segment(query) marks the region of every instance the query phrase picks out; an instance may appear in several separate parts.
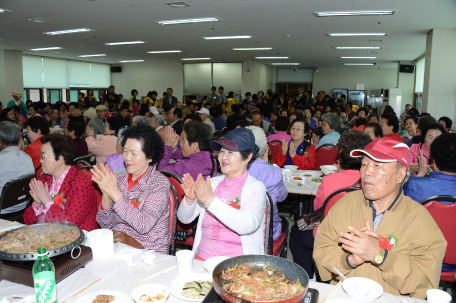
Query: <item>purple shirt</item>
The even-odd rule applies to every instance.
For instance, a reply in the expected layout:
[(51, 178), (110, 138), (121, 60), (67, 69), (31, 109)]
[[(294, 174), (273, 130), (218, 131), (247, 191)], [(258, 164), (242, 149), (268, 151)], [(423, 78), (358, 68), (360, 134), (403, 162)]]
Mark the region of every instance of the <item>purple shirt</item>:
[[(217, 164), (215, 159), (211, 155), (208, 151), (201, 151), (193, 154), (186, 157), (183, 156), (180, 149), (176, 149), (176, 152), (172, 153), (172, 147), (165, 145), (164, 147), (164, 151), (157, 164), (157, 170), (165, 170), (173, 173), (182, 178), (185, 173), (189, 173), (195, 181), (200, 172), (205, 179), (210, 174), (213, 167), (213, 173), (211, 177), (215, 177), (217, 174)], [(169, 163), (171, 159), (175, 159), (177, 163)]]
[(273, 239), (276, 240), (280, 237), (282, 225), (281, 224), (281, 220), (278, 213), (277, 203), (285, 200), (288, 194), (287, 189), (283, 182), (282, 172), (280, 168), (270, 165), (267, 161), (258, 159), (253, 162), (247, 172), (253, 177), (264, 184), (271, 196), (273, 204)]
[(122, 172), (126, 170), (126, 167), (125, 162), (123, 158), (123, 154), (119, 153), (117, 154), (112, 154), (107, 157), (105, 164), (107, 164), (110, 170), (114, 173), (120, 174)]

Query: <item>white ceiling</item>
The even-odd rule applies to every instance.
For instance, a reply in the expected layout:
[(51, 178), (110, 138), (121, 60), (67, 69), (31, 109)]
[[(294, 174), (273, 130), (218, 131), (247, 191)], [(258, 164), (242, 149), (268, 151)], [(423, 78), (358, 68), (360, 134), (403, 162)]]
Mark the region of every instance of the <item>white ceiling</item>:
[[(366, 62), (359, 59), (340, 59), (339, 56), (378, 56), (372, 61), (383, 67), (395, 67), (397, 62), (413, 60), (425, 51), (426, 33), (433, 28), (456, 28), (456, 1), (450, 0), (186, 0), (190, 7), (174, 8), (164, 3), (172, 0), (11, 0), (1, 0), (0, 7), (11, 10), (11, 13), (0, 14), (0, 45), (0, 49), (17, 50), (30, 54), (114, 64), (121, 60), (143, 59), (147, 62), (176, 62), (185, 57), (211, 57), (213, 62), (238, 62), (246, 60), (254, 60), (254, 56), (289, 56), (290, 60), (274, 60), (274, 62), (300, 62), (302, 67), (343, 67), (342, 62)], [(368, 16), (317, 18), (313, 13), (317, 11), (356, 10), (372, 10), (376, 9), (396, 9), (396, 14), (389, 16)], [(198, 17), (220, 17), (223, 22), (171, 25), (158, 25), (155, 21)], [(327, 37), (326, 32), (385, 32), (389, 35), (385, 37)], [(221, 36), (226, 35), (254, 35), (254, 39), (207, 41), (200, 38), (204, 36)], [(69, 34), (53, 36), (46, 35), (42, 32), (79, 28), (92, 28), (95, 32)], [(365, 50), (335, 50), (334, 46), (381, 46), (382, 50), (375, 50), (378, 54), (370, 54)], [(141, 40), (149, 42), (141, 45), (106, 46), (102, 43)], [(273, 51), (231, 51), (232, 47), (274, 47)], [(64, 47), (60, 54), (49, 51), (32, 52), (28, 49), (52, 46)], [(148, 50), (183, 50), (179, 54), (146, 54)], [(104, 53), (108, 55), (105, 59), (93, 58), (78, 58), (78, 55)], [(45, 23), (26, 21), (30, 18), (42, 18), (52, 20)], [(383, 42), (369, 42), (369, 39), (381, 39)], [(268, 60), (259, 60), (265, 63), (272, 63)], [(261, 41), (252, 45), (251, 41)]]

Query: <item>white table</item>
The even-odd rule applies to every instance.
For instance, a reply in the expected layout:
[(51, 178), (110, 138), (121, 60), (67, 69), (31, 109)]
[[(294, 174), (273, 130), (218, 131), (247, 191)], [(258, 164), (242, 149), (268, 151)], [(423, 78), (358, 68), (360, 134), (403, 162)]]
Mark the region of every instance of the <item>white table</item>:
[[(134, 267), (127, 267), (126, 261), (113, 259), (99, 260), (94, 260), (64, 280), (57, 284), (57, 293), (59, 302), (72, 303), (83, 296), (98, 291), (114, 290), (130, 295), (134, 288), (140, 285), (151, 283), (158, 283), (169, 286), (172, 281), (180, 275), (178, 269), (176, 268), (152, 279), (136, 284), (131, 283), (147, 276), (154, 274), (177, 264), (175, 257), (160, 254), (156, 254), (157, 258), (153, 265), (140, 264)], [(34, 293), (34, 289), (29, 287), (7, 281), (0, 281), (0, 300), (5, 297), (11, 302), (20, 302), (20, 299), (12, 299), (12, 295), (28, 295)], [(334, 285), (312, 282), (310, 282), (310, 287), (318, 290), (320, 301), (334, 288)], [(385, 292), (381, 298), (375, 302), (378, 303), (399, 302), (400, 297), (394, 296)], [(192, 273), (205, 273), (202, 261), (194, 260)], [(330, 299), (346, 299), (348, 298), (343, 289), (339, 288)], [(186, 303), (170, 294), (167, 303)], [(410, 303), (424, 303), (424, 300), (406, 298), (405, 300)], [(10, 221), (0, 220), (0, 229)]]
[[(315, 195), (317, 191), (320, 184), (315, 183), (310, 181), (311, 180), (306, 179), (305, 184), (311, 187), (309, 188), (305, 186), (294, 186), (290, 185), (287, 181), (284, 181), (284, 182), (289, 193), (305, 195)], [(310, 171), (310, 170), (306, 172), (309, 172), (321, 174), (323, 173), (320, 171)], [(298, 176), (294, 174), (289, 178), (292, 180), (294, 176), (295, 177)], [(297, 172), (301, 173), (306, 171), (299, 170), (295, 172)], [(300, 176), (301, 177), (304, 179), (304, 177)]]

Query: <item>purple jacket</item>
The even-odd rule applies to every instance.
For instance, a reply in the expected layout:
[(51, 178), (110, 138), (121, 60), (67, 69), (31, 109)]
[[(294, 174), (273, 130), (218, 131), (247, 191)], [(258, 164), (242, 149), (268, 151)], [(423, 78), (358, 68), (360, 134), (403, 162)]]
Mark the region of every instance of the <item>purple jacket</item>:
[(276, 240), (280, 237), (281, 231), (282, 226), (280, 216), (279, 218), (277, 203), (285, 200), (288, 194), (287, 189), (283, 182), (282, 172), (280, 168), (270, 165), (267, 161), (258, 159), (253, 162), (247, 172), (253, 177), (264, 184), (266, 188), (270, 194), (273, 201), (273, 239)]
[[(213, 172), (211, 177), (215, 177), (217, 174), (217, 164), (215, 159), (211, 155), (208, 151), (201, 151), (184, 158), (179, 147), (176, 152), (172, 153), (172, 147), (165, 145), (163, 153), (157, 164), (157, 170), (165, 170), (173, 173), (182, 178), (185, 173), (189, 173), (195, 181), (200, 172), (205, 179), (210, 174), (213, 167)], [(177, 163), (170, 163), (170, 159), (175, 159)]]

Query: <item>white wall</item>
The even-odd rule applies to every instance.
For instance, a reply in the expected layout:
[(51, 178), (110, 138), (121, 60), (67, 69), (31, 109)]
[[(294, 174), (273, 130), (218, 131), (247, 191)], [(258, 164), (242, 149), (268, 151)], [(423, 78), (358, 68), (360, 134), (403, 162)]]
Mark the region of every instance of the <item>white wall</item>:
[(325, 91), (327, 95), (332, 95), (332, 88), (346, 88), (350, 90), (356, 90), (356, 84), (365, 84), (365, 90), (371, 89), (392, 88), (397, 87), (397, 68), (382, 68), (360, 67), (350, 68), (346, 67), (344, 68), (320, 68), (318, 73), (314, 72), (313, 85), (312, 92), (314, 96), (319, 91)]
[(138, 96), (146, 96), (149, 91), (155, 90), (158, 94), (157, 98), (161, 98), (163, 93), (169, 87), (173, 88), (174, 93), (173, 94), (180, 101), (182, 101), (183, 91), (183, 74), (182, 63), (156, 63), (130, 63), (118, 65), (122, 67), (122, 73), (111, 73), (111, 82), (116, 88), (116, 94), (122, 93), (125, 99), (129, 99), (131, 95), (130, 94), (132, 89), (138, 89)]
[(261, 90), (266, 93), (267, 89), (270, 89), (274, 90), (273, 84), (273, 67), (269, 65), (266, 65), (257, 61), (255, 61), (255, 89), (256, 87), (255, 93)]
[[(1, 100), (3, 105), (5, 108), (7, 104), (12, 98), (12, 92), (15, 90), (19, 90), (23, 93), (24, 89), (23, 82), (22, 55), (22, 53), (18, 51), (0, 50), (0, 102)], [(24, 101), (23, 97), (21, 100)]]

